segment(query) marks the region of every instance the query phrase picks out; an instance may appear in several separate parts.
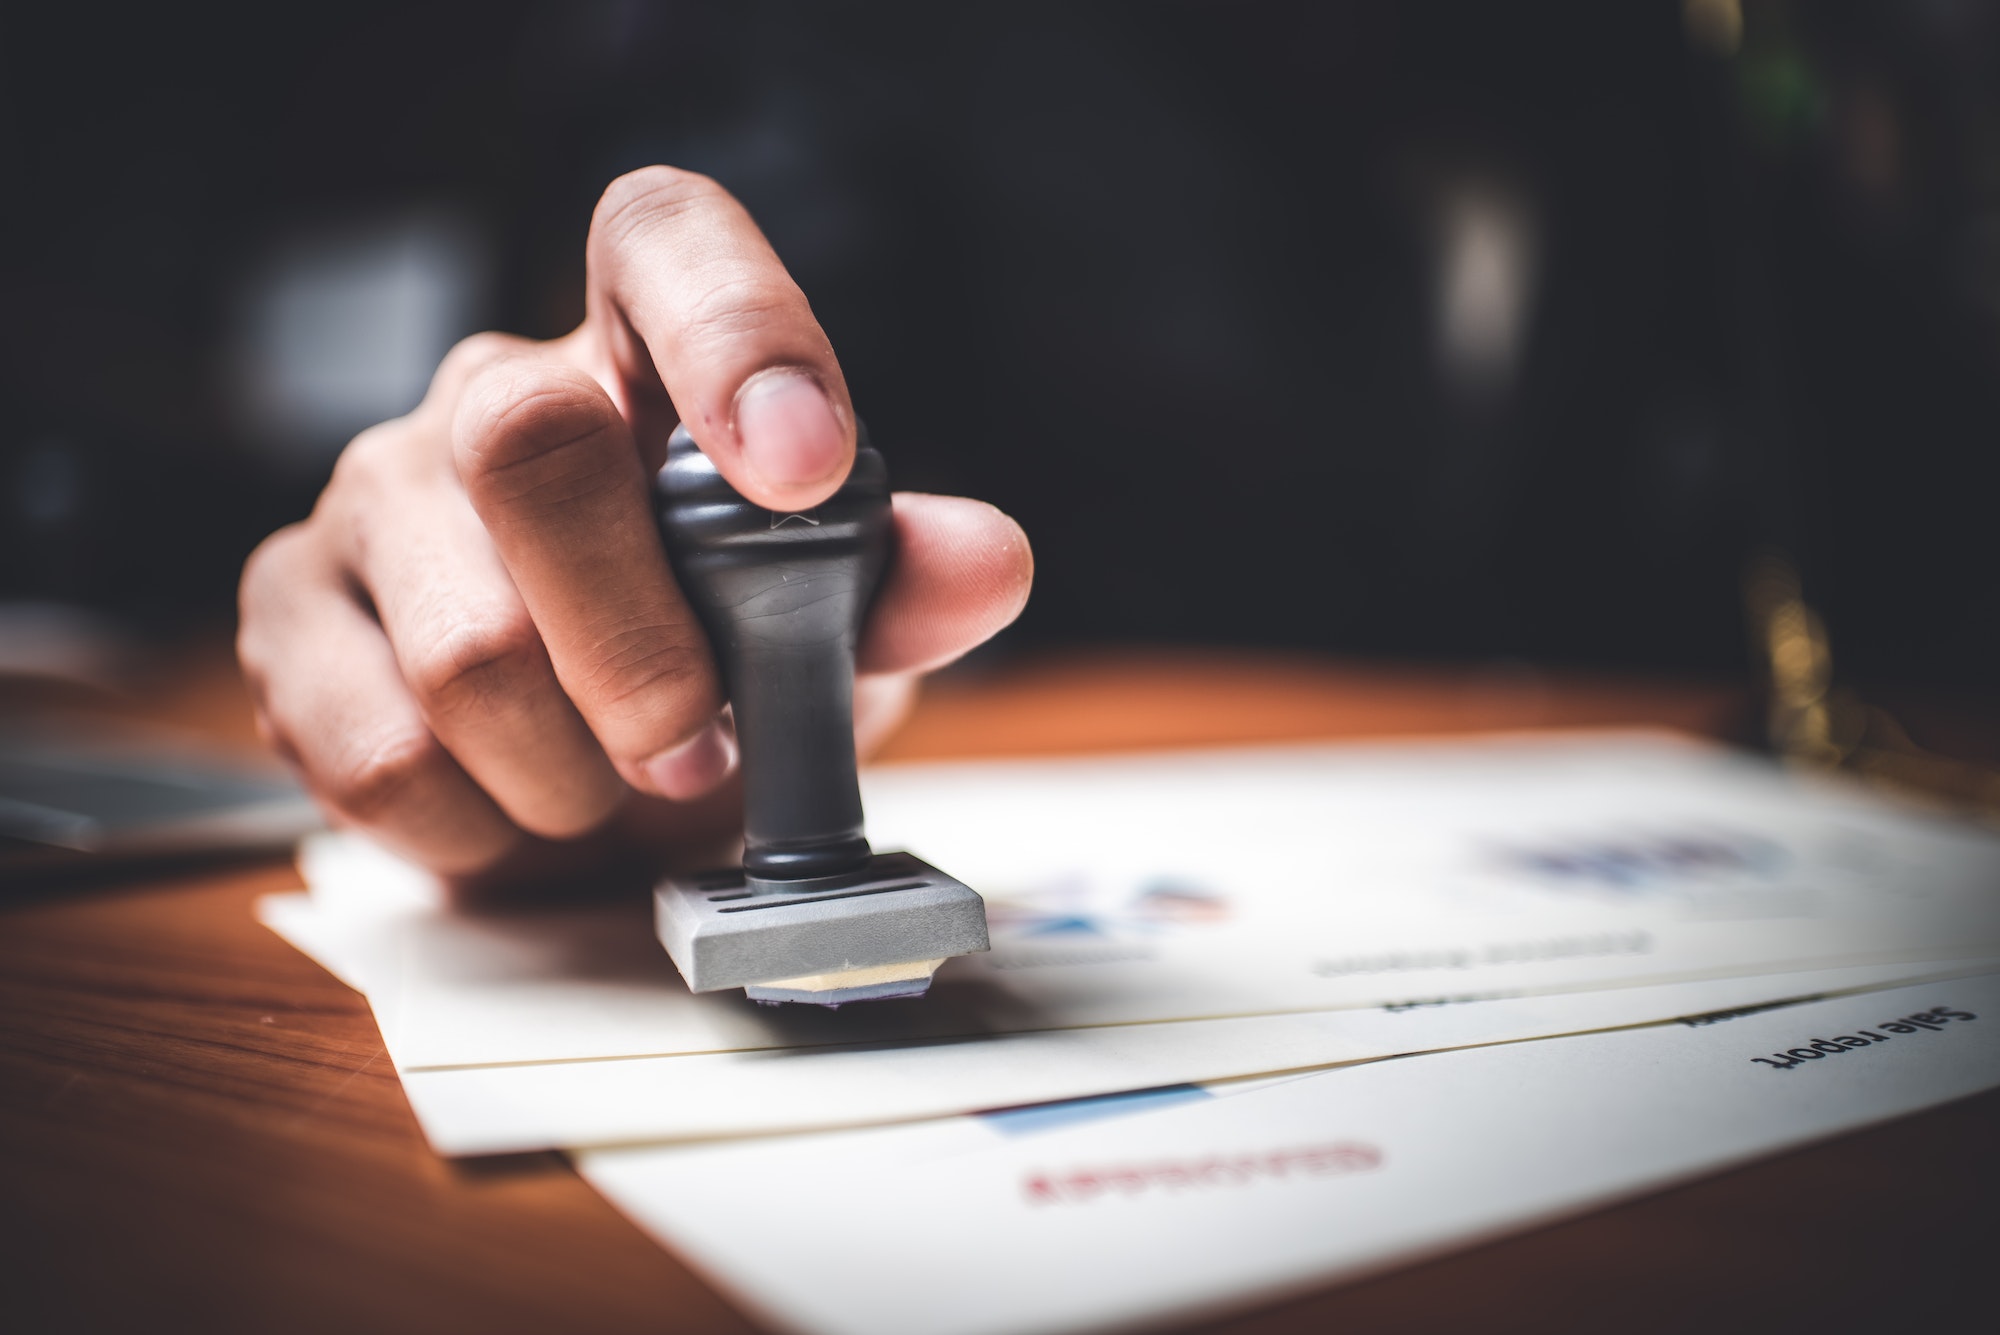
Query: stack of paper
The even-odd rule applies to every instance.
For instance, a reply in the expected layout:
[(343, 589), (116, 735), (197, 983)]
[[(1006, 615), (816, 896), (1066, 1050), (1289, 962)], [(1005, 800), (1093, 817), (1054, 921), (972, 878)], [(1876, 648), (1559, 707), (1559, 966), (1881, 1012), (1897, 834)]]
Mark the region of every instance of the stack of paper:
[[(1604, 734), (1389, 746), (1303, 747), (1088, 760), (890, 767), (863, 775), (875, 845), (908, 848), (987, 894), (995, 949), (947, 964), (929, 998), (824, 1011), (688, 994), (638, 904), (474, 915), (445, 911), (430, 879), (354, 838), (328, 837), (304, 850), (308, 894), (267, 898), (264, 920), (368, 995), (426, 1135), (448, 1155), (563, 1146), (605, 1194), (776, 1322), (805, 1331), (1043, 1331), (1209, 1307), (1364, 1268), (2000, 1082), (2000, 1051), (1989, 1019), (2000, 965), (2000, 840), (1830, 783), (1797, 780), (1755, 759), (1667, 736)], [(1028, 1260), (1049, 1280), (1032, 1290), (968, 1304), (986, 1266)], [(1692, 1028), (1678, 1018), (1821, 999)]]

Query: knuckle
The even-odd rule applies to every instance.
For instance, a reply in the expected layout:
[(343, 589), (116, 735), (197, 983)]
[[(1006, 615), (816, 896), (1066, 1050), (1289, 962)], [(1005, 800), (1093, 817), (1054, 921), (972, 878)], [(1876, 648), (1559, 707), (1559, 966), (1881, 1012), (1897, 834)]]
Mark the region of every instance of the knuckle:
[(523, 613), (461, 623), (416, 655), (409, 671), (410, 684), (428, 711), (437, 714), (457, 714), (469, 711), (501, 712), (532, 691), (546, 671), (546, 654), (533, 622)]
[(254, 606), (248, 597), (240, 597), (241, 610), (233, 646), (243, 683), (254, 701), (262, 701), (266, 694), (269, 666), (264, 636)]
[(245, 561), (238, 588), (246, 595), (243, 611), (248, 612), (247, 594), (252, 590), (283, 583), (298, 566), (310, 539), (305, 523), (301, 522), (282, 527), (268, 536), (254, 548)]
[(730, 197), (717, 182), (702, 174), (666, 165), (654, 165), (628, 172), (613, 180), (604, 191), (594, 213), (591, 228), (591, 241), (616, 243), (668, 221), (684, 211)]
[(457, 341), (446, 354), (440, 365), (440, 370), (450, 369), (469, 372), (485, 364), (515, 352), (523, 342), (518, 337), (495, 331), (483, 331), (469, 335)]
[[(633, 631), (605, 642), (577, 695), (592, 702), (593, 715), (634, 720), (639, 724), (626, 744), (605, 737), (607, 748), (621, 759), (644, 760), (657, 751), (668, 739), (680, 737), (719, 707), (714, 674), (706, 652), (698, 646), (662, 638), (658, 631)], [(625, 734), (625, 728), (606, 728), (615, 735)]]
[(486, 331), (470, 335), (455, 343), (441, 361), (431, 383), (433, 392), (450, 399), (479, 371), (490, 364), (516, 354), (526, 341), (514, 336), (494, 331)]
[(238, 630), (236, 643), (239, 659), (247, 670), (260, 666), (267, 636), (262, 633), (269, 621), (282, 619), (283, 609), (292, 604), (299, 586), (313, 576), (320, 559), (315, 534), (307, 521), (288, 525), (265, 538), (247, 557), (240, 575), (237, 592)]
[(414, 729), (392, 733), (366, 749), (335, 764), (317, 783), (325, 799), (344, 813), (364, 823), (374, 823), (408, 803), (413, 796), (435, 781), (448, 759), (440, 743), (426, 731)]
[(356, 435), (341, 452), (335, 462), (329, 482), (322, 496), (322, 505), (352, 493), (367, 494), (387, 478), (405, 453), (403, 434), (397, 427), (402, 418), (370, 427)]
[(239, 625), (233, 646), (243, 685), (253, 705), (260, 715), (269, 696), (268, 683), (269, 676), (268, 665), (259, 637), (246, 624)]
[(476, 507), (486, 514), (559, 512), (605, 491), (630, 484), (638, 477), (637, 456), (625, 438), (622, 419), (594, 382), (577, 373), (539, 374), (481, 395), (461, 419), (454, 447), (458, 476)]
[(713, 285), (690, 303), (684, 315), (685, 337), (696, 343), (731, 339), (775, 329), (785, 329), (811, 317), (796, 289), (788, 290), (775, 284), (748, 277), (736, 277)]
[(483, 368), (468, 388), (454, 435), (459, 470), (466, 481), (551, 457), (574, 454), (573, 447), (597, 443), (618, 425), (616, 409), (585, 373), (561, 366), (500, 362)]

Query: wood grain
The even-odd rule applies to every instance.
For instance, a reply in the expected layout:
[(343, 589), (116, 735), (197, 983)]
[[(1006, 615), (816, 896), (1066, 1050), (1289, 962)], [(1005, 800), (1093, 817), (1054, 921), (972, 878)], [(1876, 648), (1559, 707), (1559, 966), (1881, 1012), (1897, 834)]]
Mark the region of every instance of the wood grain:
[[(453, 1165), (425, 1149), (363, 1000), (252, 922), (254, 896), (298, 884), (289, 866), (265, 863), (81, 888), (0, 906), (0, 1330), (743, 1332), (754, 1328), (680, 1263), (621, 1219), (551, 1154)], [(1205, 1328), (1262, 1335), (1324, 1329), (1377, 1332), (1824, 1331), (1901, 1328), (1947, 1317), (1983, 1293), (1987, 1246), (2000, 1234), (2000, 1096), (1986, 1096), (1618, 1207)], [(1302, 659), (1124, 653), (968, 673), (937, 684), (889, 755), (904, 758), (1624, 723), (1720, 732), (1739, 727), (1744, 700), (1726, 686), (1549, 677), (1525, 672), (1400, 672)], [(241, 741), (248, 727), (225, 655), (209, 644), (165, 671), (142, 712)]]

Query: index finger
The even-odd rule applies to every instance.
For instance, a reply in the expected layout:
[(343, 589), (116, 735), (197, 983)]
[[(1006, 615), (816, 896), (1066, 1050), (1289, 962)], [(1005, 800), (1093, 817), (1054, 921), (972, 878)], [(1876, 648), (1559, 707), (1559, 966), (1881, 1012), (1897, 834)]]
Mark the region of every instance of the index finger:
[[(676, 587), (655, 526), (644, 472), (626, 422), (595, 378), (546, 349), (528, 348), (489, 360), (466, 380), (452, 425), (453, 451), (460, 480), (546, 651), (557, 681), (627, 783), (677, 796), (680, 748), (699, 740), (722, 701), (700, 625)], [(517, 654), (520, 645), (503, 643), (470, 647), (472, 661)]]
[(622, 176), (608, 187), (593, 218), (587, 251), (589, 328), (595, 331), (613, 383), (607, 387), (642, 443), (663, 458), (667, 433), (678, 419), (733, 486), (751, 501), (776, 511), (805, 510), (827, 499), (846, 478), (855, 450), (854, 413), (837, 359), (810, 306), (749, 214), (727, 191), (705, 176), (668, 167), (650, 167)]

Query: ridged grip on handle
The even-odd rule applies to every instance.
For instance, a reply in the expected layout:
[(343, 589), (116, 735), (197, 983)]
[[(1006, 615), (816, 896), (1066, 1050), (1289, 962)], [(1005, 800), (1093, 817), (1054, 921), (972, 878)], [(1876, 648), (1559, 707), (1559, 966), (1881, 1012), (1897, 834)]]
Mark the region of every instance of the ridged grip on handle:
[(869, 856), (858, 786), (853, 734), (854, 657), (861, 624), (890, 554), (891, 522), (886, 467), (863, 433), (853, 468), (843, 488), (822, 505), (796, 515), (769, 511), (746, 500), (723, 479), (683, 426), (671, 435), (668, 457), (654, 484), (659, 529), (679, 584), (708, 633), (734, 712), (745, 786), (746, 872), (756, 879), (786, 881), (838, 874), (863, 865)]

